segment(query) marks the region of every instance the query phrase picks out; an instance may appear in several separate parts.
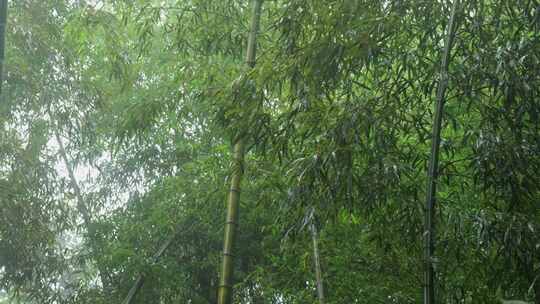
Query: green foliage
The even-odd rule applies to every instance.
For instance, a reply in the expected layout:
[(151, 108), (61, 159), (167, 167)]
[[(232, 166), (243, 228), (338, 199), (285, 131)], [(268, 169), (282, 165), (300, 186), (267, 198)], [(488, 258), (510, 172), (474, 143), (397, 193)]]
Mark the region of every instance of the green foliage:
[[(250, 13), (248, 1), (171, 0), (165, 1), (10, 1), (6, 43), (5, 80), (0, 115), (0, 299), (5, 294), (22, 303), (121, 303), (139, 274), (146, 278), (135, 303), (216, 303), (228, 180), (232, 171), (230, 143), (240, 136), (245, 137), (247, 149), (235, 270), (235, 303), (313, 303), (317, 302), (309, 226), (311, 211), (315, 210), (327, 303), (420, 303), (422, 298), (423, 206), (435, 92), (450, 2), (429, 0), (373, 1), (265, 1), (262, 17), (256, 67), (248, 73), (242, 69)], [(540, 138), (539, 125), (540, 67), (539, 10), (536, 1), (463, 0), (449, 72), (450, 76), (442, 130), (437, 200), (436, 266), (436, 294), (439, 303), (496, 303), (505, 299), (540, 301), (540, 179)], [(65, 152), (91, 216), (85, 223), (55, 137), (56, 132), (65, 144)], [(163, 243), (172, 238), (174, 242), (156, 262), (151, 259)]]

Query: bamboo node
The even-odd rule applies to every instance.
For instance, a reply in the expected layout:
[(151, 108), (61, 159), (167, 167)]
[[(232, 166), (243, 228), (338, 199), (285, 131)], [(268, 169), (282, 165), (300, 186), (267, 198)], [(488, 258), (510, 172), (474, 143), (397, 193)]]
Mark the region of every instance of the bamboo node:
[(223, 254), (225, 256), (229, 256), (234, 257), (236, 256), (232, 253), (224, 251)]

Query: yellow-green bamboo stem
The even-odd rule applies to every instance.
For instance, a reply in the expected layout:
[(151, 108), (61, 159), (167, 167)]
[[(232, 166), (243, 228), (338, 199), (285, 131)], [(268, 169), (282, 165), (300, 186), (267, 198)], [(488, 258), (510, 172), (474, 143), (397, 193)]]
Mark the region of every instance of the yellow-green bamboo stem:
[(236, 237), (236, 231), (238, 220), (238, 212), (240, 193), (240, 186), (243, 173), (244, 145), (243, 139), (239, 139), (235, 144), (233, 158), (234, 166), (228, 198), (227, 214), (226, 218), (222, 266), (218, 296), (218, 304), (227, 304), (231, 303), (232, 297), (233, 271), (234, 261), (234, 245)]
[[(227, 211), (225, 227), (222, 266), (220, 277), (218, 295), (218, 304), (230, 304), (232, 301), (233, 288), (234, 249), (239, 215), (238, 214), (240, 195), (240, 189), (243, 173), (245, 145), (243, 138), (237, 138), (233, 148), (233, 165), (230, 188), (227, 203)], [(250, 32), (248, 39), (246, 58), (246, 64), (248, 68), (252, 68), (255, 64), (256, 52), (256, 38), (260, 21), (260, 13), (262, 4), (262, 0), (254, 0)]]

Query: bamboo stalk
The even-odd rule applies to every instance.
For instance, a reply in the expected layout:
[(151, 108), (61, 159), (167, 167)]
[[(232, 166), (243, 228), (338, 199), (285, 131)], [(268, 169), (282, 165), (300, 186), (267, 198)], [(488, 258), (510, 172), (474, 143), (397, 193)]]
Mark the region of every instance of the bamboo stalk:
[[(232, 294), (234, 259), (234, 249), (239, 215), (238, 214), (240, 195), (240, 189), (243, 173), (245, 146), (244, 139), (240, 137), (236, 141), (233, 148), (233, 167), (229, 192), (227, 203), (227, 211), (224, 236), (224, 241), (222, 265), (218, 294), (218, 304), (230, 304), (232, 301)], [(262, 4), (262, 0), (254, 0), (253, 7), (250, 32), (248, 42), (245, 62), (248, 68), (253, 68), (255, 64), (256, 52), (256, 38), (260, 21), (260, 13)]]
[(3, 78), (4, 79), (3, 75), (5, 56), (5, 36), (7, 20), (7, 15), (8, 1), (6, 0), (0, 0), (0, 97), (2, 93)]
[(84, 201), (81, 190), (75, 177), (73, 169), (68, 159), (63, 142), (62, 141), (57, 129), (55, 127), (54, 132), (55, 138), (59, 147), (59, 152), (62, 159), (66, 168), (70, 180), (70, 184), (72, 188), (75, 193), (77, 204), (77, 209), (81, 214), (83, 218), (84, 224), (88, 227), (91, 221), (89, 212)]
[(454, 0), (447, 30), (447, 35), (444, 48), (440, 70), (438, 87), (436, 99), (436, 106), (432, 132), (432, 141), (428, 172), (426, 198), (425, 223), (425, 233), (424, 231), (425, 244), (424, 295), (424, 304), (435, 304), (435, 290), (434, 286), (435, 276), (435, 272), (433, 267), (435, 228), (434, 220), (435, 214), (436, 187), (438, 171), (438, 163), (440, 143), (440, 138), (442, 122), (444, 112), (445, 94), (448, 84), (448, 68), (451, 50), (455, 34), (454, 28), (456, 12), (459, 0)]
[[(128, 294), (122, 303), (125, 304), (132, 304), (137, 294), (142, 287), (144, 283), (144, 278), (145, 280), (144, 274), (140, 273), (133, 285), (129, 291)], [(175, 234), (166, 241), (154, 255), (152, 258), (151, 262), (152, 264), (156, 263), (164, 252), (169, 248), (173, 241), (176, 235), (177, 234)]]
[(311, 219), (310, 228), (313, 246), (313, 256), (316, 278), (317, 294), (318, 296), (319, 304), (324, 304), (325, 302), (322, 273), (320, 262), (320, 257), (318, 245), (318, 234), (317, 229), (314, 223), (313, 222), (313, 218)]
[(534, 284), (535, 298), (535, 304), (540, 304), (540, 277), (536, 277), (533, 283)]
[[(93, 238), (95, 234), (95, 229), (91, 229), (92, 225), (90, 213), (84, 201), (81, 190), (76, 178), (72, 167), (66, 153), (64, 145), (59, 134), (58, 129), (54, 128), (54, 134), (55, 138), (59, 147), (59, 152), (62, 159), (66, 168), (70, 180), (70, 184), (72, 188), (75, 193), (77, 210), (81, 213), (86, 230), (90, 238)], [(109, 297), (110, 289), (110, 283), (106, 271), (102, 267), (98, 266), (98, 274), (103, 285), (104, 293)], [(92, 244), (92, 251), (97, 251)], [(52, 117), (49, 111), (49, 115), (52, 119)]]

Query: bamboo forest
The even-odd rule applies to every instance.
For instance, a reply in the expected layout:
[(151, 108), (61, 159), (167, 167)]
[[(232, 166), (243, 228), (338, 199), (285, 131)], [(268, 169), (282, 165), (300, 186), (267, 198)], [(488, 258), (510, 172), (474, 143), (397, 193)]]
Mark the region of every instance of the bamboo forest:
[(363, 304), (540, 304), (540, 0), (0, 0), (0, 304)]

